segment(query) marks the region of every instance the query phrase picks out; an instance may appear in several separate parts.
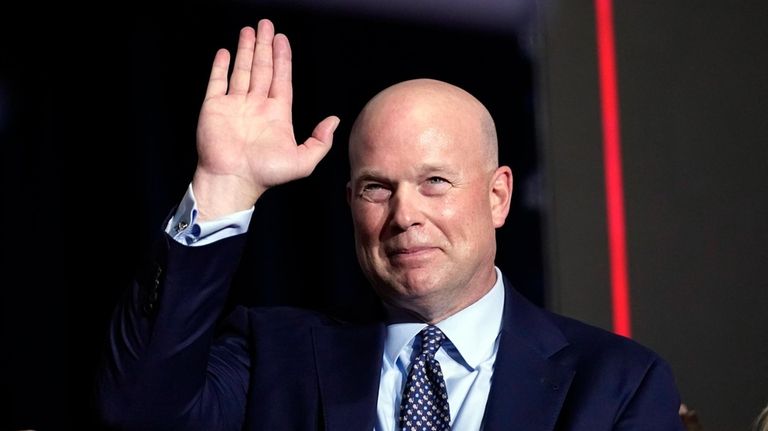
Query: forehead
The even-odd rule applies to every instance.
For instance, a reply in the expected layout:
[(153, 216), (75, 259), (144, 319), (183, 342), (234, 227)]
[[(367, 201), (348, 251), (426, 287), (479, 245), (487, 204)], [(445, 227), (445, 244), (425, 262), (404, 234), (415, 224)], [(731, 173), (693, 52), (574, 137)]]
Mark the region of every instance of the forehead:
[(361, 123), (350, 139), (350, 160), (352, 171), (374, 167), (396, 167), (401, 169), (426, 165), (436, 166), (472, 163), (481, 160), (483, 135), (478, 117), (459, 106), (447, 106), (439, 104), (405, 104), (384, 106), (370, 112), (365, 113)]
[(424, 166), (441, 166), (447, 164), (454, 164), (457, 154), (456, 139), (448, 133), (435, 128), (430, 128), (419, 131), (409, 130), (402, 133), (384, 133), (371, 136), (370, 139), (363, 139), (358, 143), (351, 161), (353, 171), (358, 170), (405, 170), (414, 171), (419, 170)]
[(351, 153), (350, 163), (352, 178), (369, 175), (377, 177), (398, 178), (413, 178), (431, 174), (441, 173), (468, 174), (475, 170), (480, 170), (484, 159), (480, 154), (480, 146), (476, 144), (476, 139), (470, 139), (462, 134), (455, 134), (441, 128), (431, 127), (422, 129), (413, 128), (400, 130), (388, 129), (383, 133), (370, 135), (367, 139), (361, 139)]

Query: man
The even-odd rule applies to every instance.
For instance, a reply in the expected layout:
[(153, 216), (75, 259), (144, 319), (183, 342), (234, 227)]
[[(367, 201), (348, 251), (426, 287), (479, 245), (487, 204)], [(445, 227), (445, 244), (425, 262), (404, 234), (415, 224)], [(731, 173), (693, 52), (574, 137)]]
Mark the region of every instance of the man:
[(425, 79), (402, 82), (382, 91), (366, 105), (353, 126), (349, 144), (351, 176), (346, 192), (353, 216), (358, 261), (386, 309), (386, 320), (372, 325), (345, 324), (311, 312), (292, 309), (236, 309), (221, 331), (214, 332), (243, 246), (250, 212), (265, 189), (308, 175), (328, 151), (339, 119), (331, 116), (319, 123), (309, 139), (297, 146), (291, 123), (291, 51), (285, 35), (275, 35), (271, 21), (261, 20), (256, 35), (251, 28), (242, 29), (232, 76), (228, 81), (229, 54), (223, 49), (216, 54), (198, 125), (198, 164), (189, 192), (170, 221), (152, 266), (135, 283), (116, 313), (111, 326), (109, 359), (99, 379), (99, 400), (105, 421), (120, 429), (383, 430), (680, 430), (679, 401), (669, 368), (657, 355), (633, 342), (533, 307), (507, 283), (495, 265), (495, 229), (502, 226), (508, 213), (513, 185), (510, 168), (498, 165), (495, 128), (489, 112), (473, 96), (450, 84)]

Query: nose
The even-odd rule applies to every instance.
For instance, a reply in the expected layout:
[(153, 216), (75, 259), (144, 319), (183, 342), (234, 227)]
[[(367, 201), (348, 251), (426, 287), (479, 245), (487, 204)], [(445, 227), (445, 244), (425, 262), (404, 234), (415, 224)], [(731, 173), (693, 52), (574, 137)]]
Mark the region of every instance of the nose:
[(423, 212), (421, 208), (421, 202), (419, 193), (415, 190), (410, 190), (404, 187), (399, 187), (390, 199), (390, 208), (391, 226), (399, 230), (404, 231), (414, 226), (420, 226), (423, 222)]

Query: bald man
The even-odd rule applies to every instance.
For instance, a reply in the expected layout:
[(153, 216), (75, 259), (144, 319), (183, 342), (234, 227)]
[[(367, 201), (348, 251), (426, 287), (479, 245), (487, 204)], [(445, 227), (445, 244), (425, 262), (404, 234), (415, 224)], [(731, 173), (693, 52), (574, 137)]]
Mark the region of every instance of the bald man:
[(186, 196), (169, 222), (152, 267), (139, 277), (114, 315), (110, 333), (109, 358), (100, 375), (98, 398), (105, 423), (120, 429), (289, 430), (680, 430), (679, 401), (669, 366), (653, 352), (629, 340), (536, 308), (514, 290), (495, 265), (495, 229), (505, 224), (512, 192), (512, 170), (498, 165), (496, 132), (491, 115), (476, 98), (452, 84), (424, 79), (401, 82), (382, 91), (366, 105), (354, 123), (349, 141), (350, 179), (347, 188), (359, 263), (386, 310), (383, 320), (370, 325), (344, 324), (318, 314), (298, 309), (236, 309), (220, 332), (215, 330), (242, 248), (252, 209), (267, 188), (308, 176), (328, 151), (339, 119), (331, 115), (317, 125), (311, 137), (298, 146), (292, 128), (291, 50), (285, 35), (275, 35), (272, 23), (262, 19), (257, 30), (243, 28), (232, 73), (228, 79), (230, 59), (226, 49), (216, 54), (197, 129), (198, 165)]

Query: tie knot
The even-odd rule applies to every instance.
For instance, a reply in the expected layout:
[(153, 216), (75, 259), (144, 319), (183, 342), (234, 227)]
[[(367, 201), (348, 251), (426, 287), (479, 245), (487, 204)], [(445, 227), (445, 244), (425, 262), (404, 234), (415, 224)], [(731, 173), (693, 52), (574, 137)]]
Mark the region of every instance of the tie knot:
[(422, 353), (426, 353), (433, 357), (445, 339), (446, 338), (440, 329), (435, 326), (429, 325), (420, 331), (422, 344), (421, 349)]

